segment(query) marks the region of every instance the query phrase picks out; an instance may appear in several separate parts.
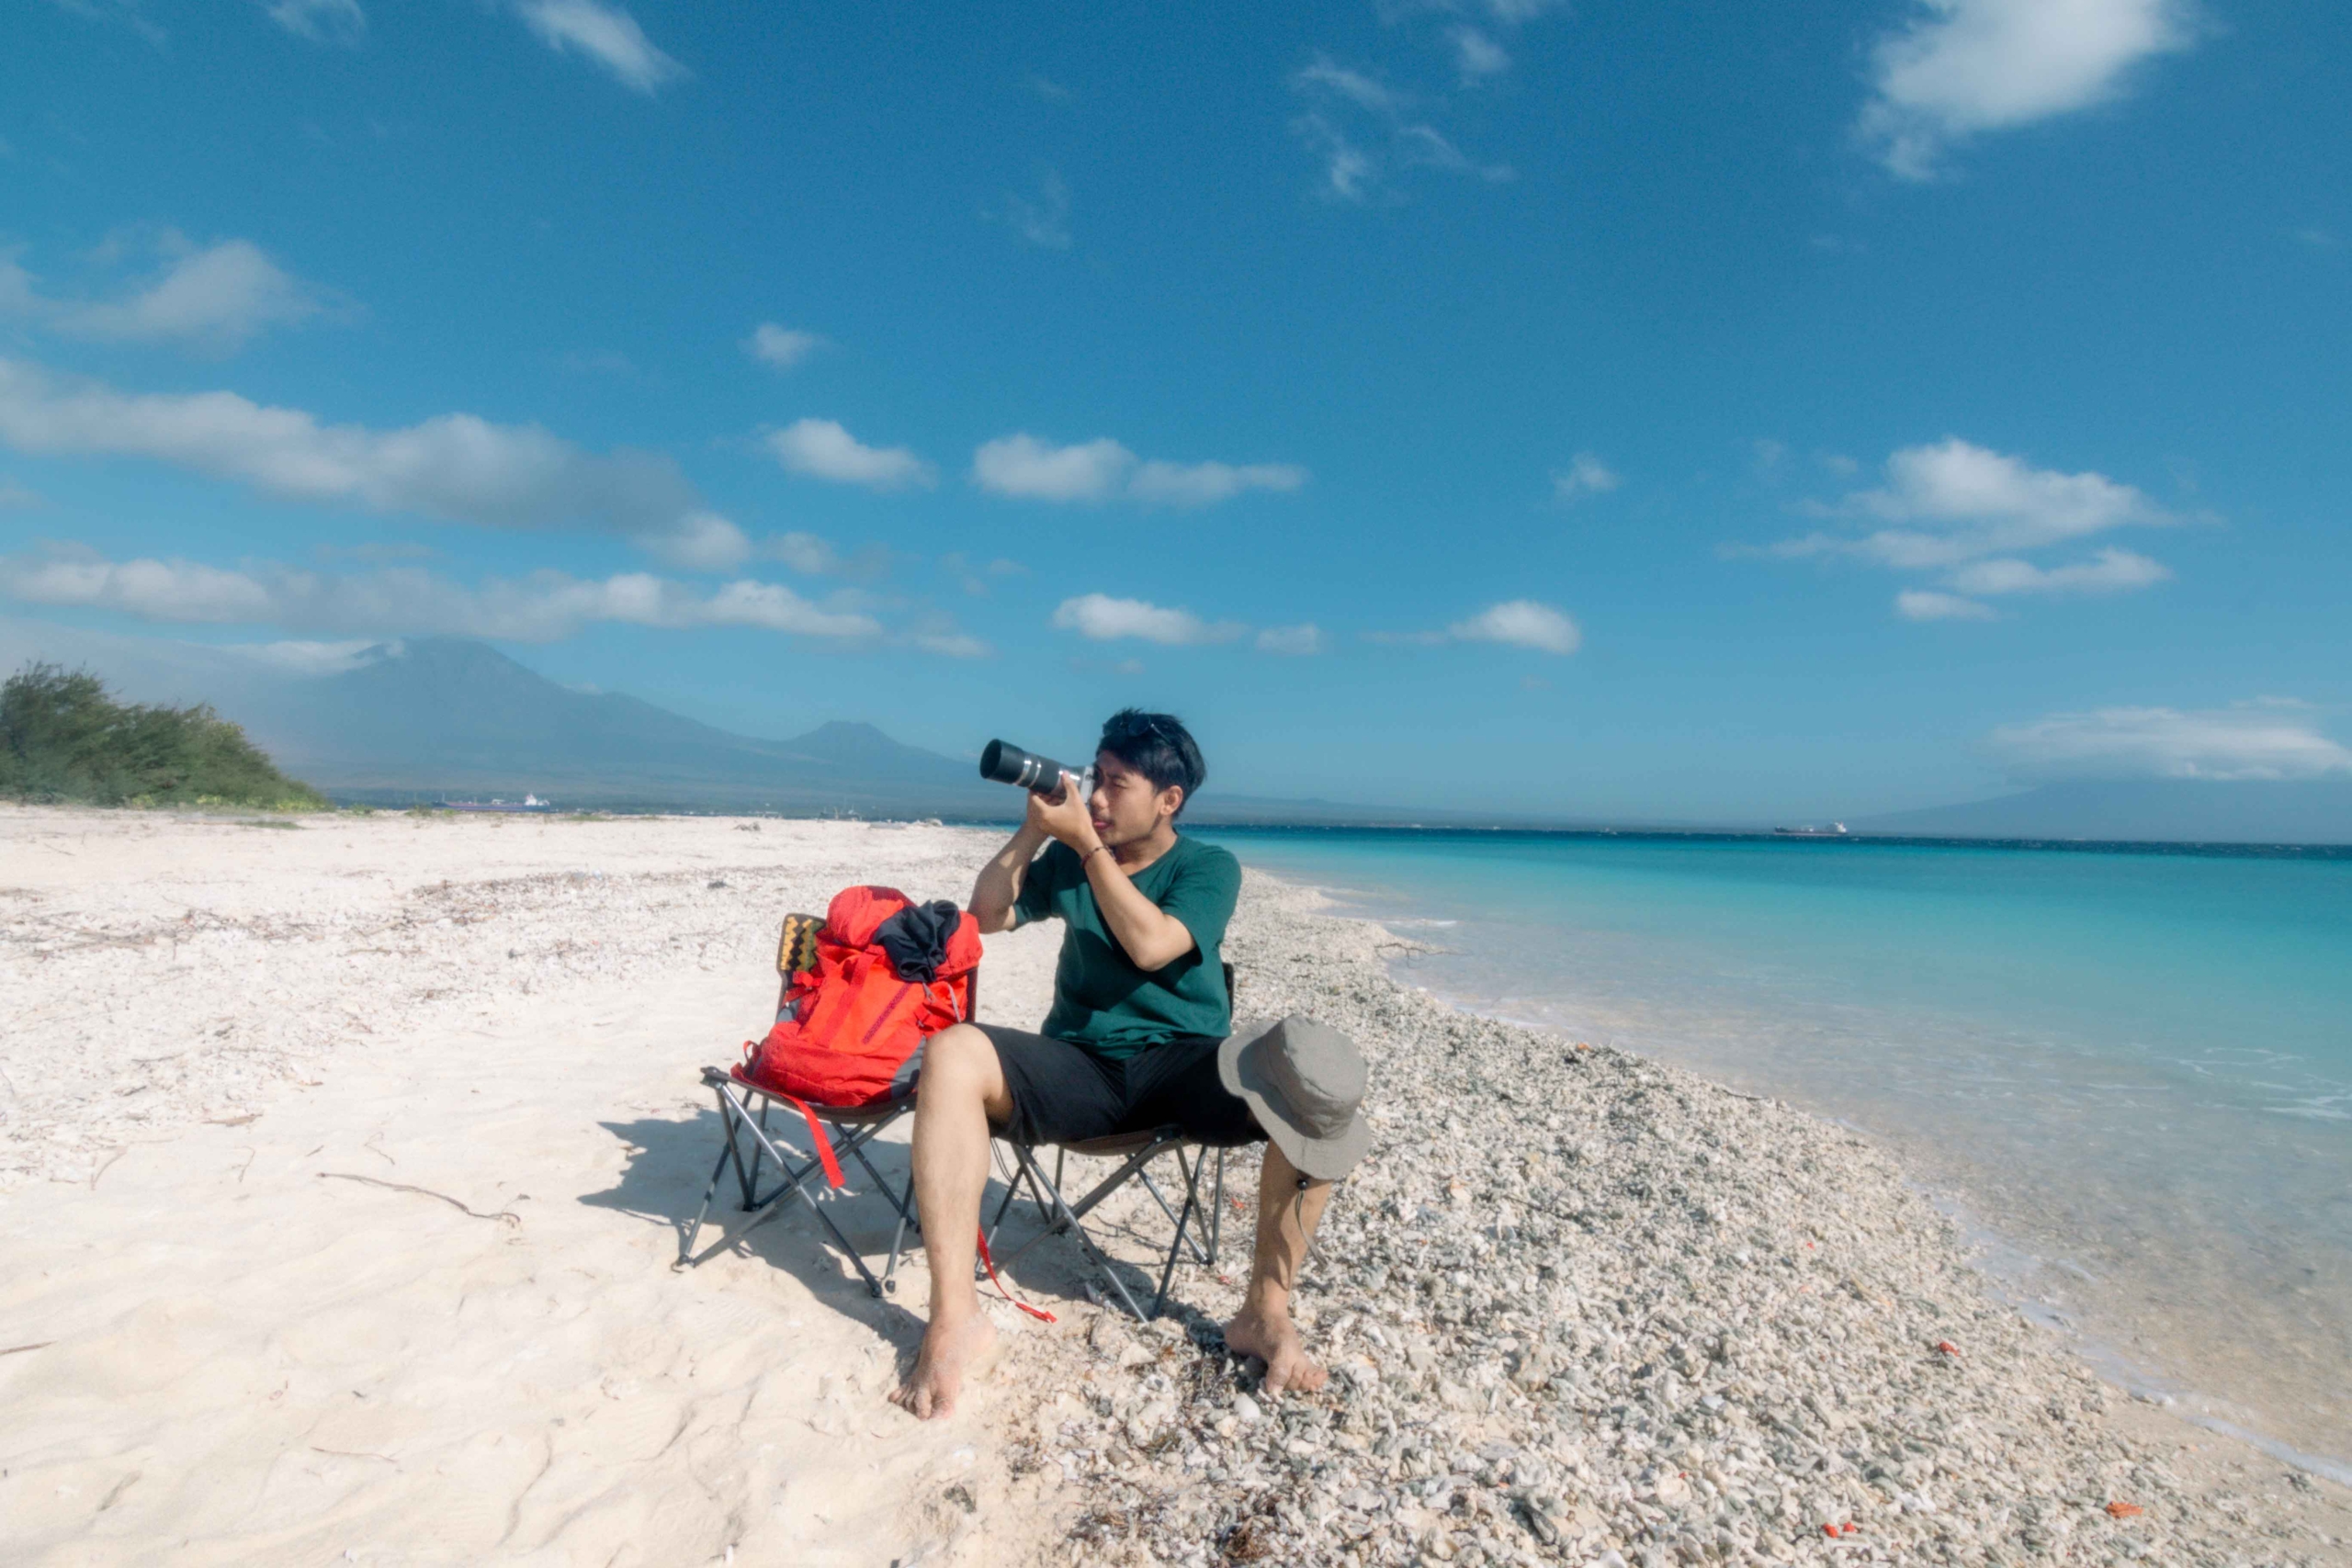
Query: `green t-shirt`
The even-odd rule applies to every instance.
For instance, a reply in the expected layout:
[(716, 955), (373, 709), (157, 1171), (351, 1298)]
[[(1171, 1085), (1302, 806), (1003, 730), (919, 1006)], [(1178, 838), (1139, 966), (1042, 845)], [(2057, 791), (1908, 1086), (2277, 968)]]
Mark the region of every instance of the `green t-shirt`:
[(1147, 972), (1133, 964), (1106, 926), (1077, 852), (1057, 840), (1030, 864), (1015, 907), (1016, 926), (1050, 916), (1063, 919), (1066, 929), (1057, 967), (1055, 998), (1042, 1032), (1088, 1047), (1105, 1058), (1125, 1059), (1153, 1044), (1185, 1035), (1224, 1036), (1231, 1032), (1230, 1005), (1222, 971), (1221, 942), (1238, 897), (1242, 875), (1236, 857), (1221, 848), (1180, 836), (1171, 849), (1131, 878), (1147, 898), (1188, 928), (1195, 947), (1162, 969)]

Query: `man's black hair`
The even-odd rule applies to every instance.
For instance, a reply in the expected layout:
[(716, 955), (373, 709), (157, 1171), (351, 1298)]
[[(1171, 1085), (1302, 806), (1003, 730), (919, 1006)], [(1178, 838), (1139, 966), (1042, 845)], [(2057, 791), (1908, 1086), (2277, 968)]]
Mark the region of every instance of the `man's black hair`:
[(1132, 707), (1114, 714), (1104, 725), (1098, 748), (1148, 778), (1157, 791), (1180, 784), (1185, 793), (1175, 815), (1180, 816), (1206, 778), (1205, 765), (1196, 742), (1181, 720), (1170, 715), (1148, 713)]

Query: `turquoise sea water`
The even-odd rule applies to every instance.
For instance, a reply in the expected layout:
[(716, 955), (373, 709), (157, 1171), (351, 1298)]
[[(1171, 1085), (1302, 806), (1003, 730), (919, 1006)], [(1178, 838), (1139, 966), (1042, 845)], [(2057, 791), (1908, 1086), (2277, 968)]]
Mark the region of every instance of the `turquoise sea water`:
[(1344, 906), (1441, 950), (1399, 959), (1397, 975), (1462, 1006), (1627, 1047), (1850, 1122), (1889, 1145), (1987, 1241), (1987, 1266), (2001, 1287), (2144, 1389), (2175, 1396), (2188, 1414), (2251, 1430), (2335, 1472), (2352, 1462), (2352, 855), (2198, 853), (1847, 840), (1311, 829), (1204, 829), (1252, 865), (1335, 892)]

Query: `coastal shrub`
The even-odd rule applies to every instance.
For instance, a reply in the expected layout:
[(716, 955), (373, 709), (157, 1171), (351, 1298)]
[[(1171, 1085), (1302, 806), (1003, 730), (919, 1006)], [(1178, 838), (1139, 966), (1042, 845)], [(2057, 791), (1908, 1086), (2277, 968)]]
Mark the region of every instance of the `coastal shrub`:
[(130, 806), (181, 806), (294, 810), (322, 810), (328, 804), (317, 790), (281, 773), (236, 725), (223, 719), (207, 704), (183, 707), (116, 702), (95, 673), (34, 662), (0, 685), (0, 797), (33, 802)]

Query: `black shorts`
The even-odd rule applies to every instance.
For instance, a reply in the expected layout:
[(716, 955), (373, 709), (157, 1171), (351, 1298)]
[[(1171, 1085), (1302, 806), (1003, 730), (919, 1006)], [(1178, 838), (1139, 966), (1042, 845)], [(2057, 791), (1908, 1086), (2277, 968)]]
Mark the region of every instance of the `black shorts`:
[(1001, 1026), (978, 1025), (994, 1044), (1014, 1110), (999, 1133), (1028, 1145), (1065, 1144), (1174, 1125), (1195, 1142), (1216, 1146), (1237, 1146), (1264, 1140), (1264, 1136), (1248, 1103), (1224, 1088), (1216, 1066), (1219, 1038), (1184, 1035), (1147, 1048), (1123, 1060), (1110, 1060), (1071, 1042)]

